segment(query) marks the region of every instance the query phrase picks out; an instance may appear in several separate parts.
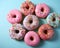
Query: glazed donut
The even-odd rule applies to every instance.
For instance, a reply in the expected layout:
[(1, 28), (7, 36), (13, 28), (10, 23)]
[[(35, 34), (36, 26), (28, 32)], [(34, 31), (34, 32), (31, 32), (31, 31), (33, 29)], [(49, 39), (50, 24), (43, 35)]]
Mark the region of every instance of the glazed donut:
[(36, 16), (38, 16), (40, 18), (46, 18), (50, 11), (50, 9), (44, 2), (43, 4), (39, 4), (37, 5), (35, 10)]
[(20, 11), (16, 9), (11, 10), (8, 14), (7, 19), (11, 24), (13, 24), (18, 23), (22, 21), (22, 15)]
[(21, 40), (24, 38), (26, 31), (21, 24), (13, 24), (9, 31), (10, 35), (10, 36), (12, 39)]
[(26, 2), (22, 3), (20, 10), (24, 15), (33, 14), (35, 9), (35, 8), (34, 4), (30, 1), (24, 1)]
[(39, 44), (40, 40), (40, 39), (37, 33), (33, 31), (29, 31), (25, 36), (24, 40), (27, 45), (32, 46), (37, 46)]
[(52, 27), (48, 24), (44, 24), (40, 26), (38, 30), (38, 33), (41, 39), (46, 40), (51, 39), (54, 34), (54, 31)]
[(34, 15), (29, 15), (25, 17), (23, 21), (23, 23), (24, 27), (28, 30), (32, 30), (36, 29), (39, 25), (39, 21), (37, 17)]
[(47, 19), (47, 23), (53, 27), (55, 27), (59, 26), (59, 18), (57, 14), (55, 13), (50, 13), (47, 18), (46, 21)]

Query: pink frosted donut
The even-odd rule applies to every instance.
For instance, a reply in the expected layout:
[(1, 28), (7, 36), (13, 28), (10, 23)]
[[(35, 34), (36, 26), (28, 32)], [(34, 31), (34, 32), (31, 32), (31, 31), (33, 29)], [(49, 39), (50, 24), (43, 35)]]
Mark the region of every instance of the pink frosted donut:
[(22, 15), (20, 11), (16, 9), (12, 10), (8, 13), (7, 19), (11, 24), (18, 23), (22, 21)]
[(21, 24), (13, 24), (9, 31), (10, 35), (10, 36), (12, 39), (21, 40), (23, 39), (26, 33), (26, 31)]
[(35, 10), (35, 7), (33, 3), (29, 1), (25, 1), (24, 4), (23, 2), (20, 9), (21, 11), (24, 15), (33, 14)]
[(39, 44), (40, 40), (40, 39), (37, 33), (33, 31), (29, 31), (25, 36), (24, 40), (27, 45), (32, 46), (37, 46)]
[(38, 4), (36, 7), (35, 12), (37, 16), (41, 18), (45, 18), (49, 13), (50, 12), (50, 8), (45, 4), (44, 3), (42, 4)]
[(48, 24), (44, 24), (40, 26), (38, 30), (38, 35), (39, 33), (40, 38), (44, 40), (51, 39), (54, 34), (54, 31), (52, 27)]

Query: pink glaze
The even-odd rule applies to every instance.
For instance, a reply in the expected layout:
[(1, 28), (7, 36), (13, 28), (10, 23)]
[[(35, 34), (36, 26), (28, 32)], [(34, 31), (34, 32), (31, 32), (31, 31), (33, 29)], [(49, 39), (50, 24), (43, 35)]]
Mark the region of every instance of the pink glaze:
[(32, 46), (37, 46), (39, 44), (40, 40), (40, 39), (37, 33), (33, 31), (29, 31), (25, 36), (24, 40), (27, 45)]
[(48, 13), (49, 15), (50, 9), (47, 5), (43, 3), (44, 4), (38, 4), (36, 7), (36, 8), (35, 12), (38, 17), (43, 18), (47, 17)]
[(50, 39), (53, 37), (54, 33), (54, 31), (52, 27), (48, 24), (44, 24), (40, 26), (38, 32), (39, 35), (41, 39), (45, 40)]
[(35, 10), (35, 7), (33, 3), (29, 1), (30, 2), (25, 1), (27, 2), (22, 3), (20, 10), (24, 15), (33, 14)]
[(18, 23), (22, 21), (22, 15), (20, 11), (16, 9), (12, 10), (8, 13), (7, 19), (11, 24)]

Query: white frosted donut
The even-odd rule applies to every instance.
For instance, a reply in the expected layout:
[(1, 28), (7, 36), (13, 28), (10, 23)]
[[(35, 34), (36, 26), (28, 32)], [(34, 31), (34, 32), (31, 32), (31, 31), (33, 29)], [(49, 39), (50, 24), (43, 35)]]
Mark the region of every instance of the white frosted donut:
[(28, 30), (32, 30), (36, 29), (39, 25), (39, 21), (37, 17), (38, 16), (33, 15), (29, 15), (24, 18), (23, 23), (24, 27)]
[(20, 40), (24, 38), (26, 31), (22, 26), (21, 24), (13, 24), (9, 31), (10, 31), (9, 34), (10, 32), (10, 37), (13, 39)]
[(59, 26), (59, 17), (57, 13), (50, 13), (47, 18), (48, 19), (46, 19), (48, 24), (55, 28)]

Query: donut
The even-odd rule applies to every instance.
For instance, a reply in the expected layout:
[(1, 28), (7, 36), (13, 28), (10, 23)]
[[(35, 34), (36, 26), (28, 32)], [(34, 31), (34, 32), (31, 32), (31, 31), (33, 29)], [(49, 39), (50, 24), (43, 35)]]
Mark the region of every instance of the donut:
[(22, 21), (22, 15), (20, 11), (16, 9), (14, 9), (10, 11), (7, 16), (7, 20), (12, 24), (18, 23)]
[(51, 39), (53, 37), (54, 33), (54, 31), (52, 27), (48, 24), (44, 24), (40, 26), (38, 30), (38, 33), (41, 39), (46, 40)]
[(38, 20), (37, 16), (33, 15), (29, 15), (25, 17), (23, 21), (23, 23), (24, 27), (28, 30), (32, 30), (36, 29), (39, 25), (39, 18)]
[(24, 40), (25, 43), (30, 46), (37, 46), (39, 44), (40, 40), (40, 39), (37, 33), (33, 31), (28, 31), (30, 32), (26, 33)]
[(23, 3), (22, 4), (20, 8), (20, 10), (24, 15), (33, 14), (35, 10), (35, 5), (30, 1), (26, 1)]
[(18, 40), (22, 40), (24, 37), (26, 33), (26, 31), (21, 24), (13, 24), (9, 31), (10, 37), (13, 39)]
[(54, 28), (59, 26), (59, 18), (57, 14), (55, 13), (50, 13), (46, 19), (47, 23), (53, 27), (54, 27)]
[(50, 8), (44, 3), (40, 4), (39, 3), (36, 7), (35, 12), (36, 16), (38, 16), (40, 18), (46, 18), (50, 11)]
[(60, 15), (58, 15), (59, 17), (59, 24), (60, 22)]

